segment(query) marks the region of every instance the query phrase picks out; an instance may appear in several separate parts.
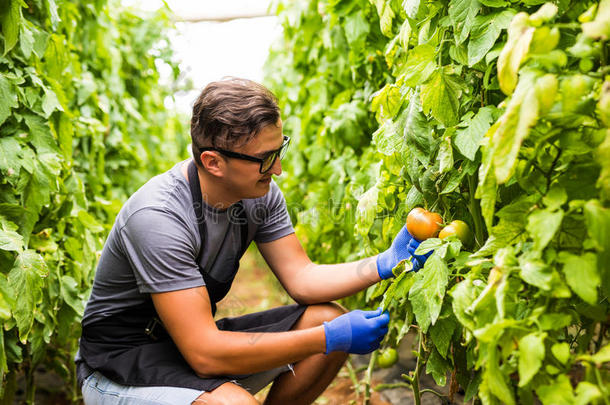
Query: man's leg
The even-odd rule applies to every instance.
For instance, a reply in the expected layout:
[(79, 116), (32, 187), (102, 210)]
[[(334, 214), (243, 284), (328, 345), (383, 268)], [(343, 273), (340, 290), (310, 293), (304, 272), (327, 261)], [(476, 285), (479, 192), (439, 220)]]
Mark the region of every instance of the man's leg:
[(192, 405), (259, 405), (259, 402), (255, 400), (255, 398), (243, 388), (231, 382), (226, 382), (212, 391), (203, 393), (196, 399), (192, 403)]
[[(265, 401), (265, 405), (282, 404), (298, 405), (303, 404), (311, 404), (327, 387), (333, 380), (347, 358), (348, 354), (341, 352), (334, 352), (326, 355), (322, 353), (314, 355), (295, 363), (293, 372), (287, 371), (276, 378)], [(326, 303), (309, 306), (292, 329), (293, 330), (315, 327), (333, 319), (347, 312), (343, 307), (335, 303)]]

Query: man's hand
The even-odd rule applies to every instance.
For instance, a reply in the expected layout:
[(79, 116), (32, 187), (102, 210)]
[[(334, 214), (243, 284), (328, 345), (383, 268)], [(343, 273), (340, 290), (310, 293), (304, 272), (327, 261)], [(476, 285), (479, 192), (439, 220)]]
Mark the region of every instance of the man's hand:
[(329, 322), (324, 322), (324, 326), (326, 341), (326, 349), (325, 354), (335, 351), (341, 351), (351, 353), (364, 354), (369, 353), (377, 349), (388, 330), (389, 316), (388, 312), (382, 312), (381, 308), (375, 311), (370, 311), (354, 310), (338, 317)]
[(410, 258), (413, 265), (413, 271), (417, 271), (423, 267), (426, 260), (430, 255), (431, 251), (424, 255), (417, 255), (413, 254), (421, 242), (411, 236), (407, 230), (406, 226), (404, 226), (395, 238), (389, 249), (381, 253), (377, 257), (377, 268), (379, 275), (382, 279), (387, 279), (393, 277), (392, 269), (401, 261)]

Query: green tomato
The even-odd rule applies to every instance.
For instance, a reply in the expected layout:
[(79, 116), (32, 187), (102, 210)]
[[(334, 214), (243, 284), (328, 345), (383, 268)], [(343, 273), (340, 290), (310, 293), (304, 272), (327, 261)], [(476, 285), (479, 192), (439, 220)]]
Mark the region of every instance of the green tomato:
[(594, 63), (592, 59), (588, 58), (584, 58), (579, 60), (579, 68), (582, 73), (587, 73), (591, 71), (594, 67)]
[(464, 221), (458, 220), (453, 220), (450, 224), (446, 226), (440, 231), (439, 236), (440, 239), (443, 239), (449, 236), (456, 235), (460, 240), (465, 247), (471, 244), (473, 236), (471, 231), (468, 225)]
[(398, 360), (398, 354), (396, 349), (392, 348), (388, 348), (380, 353), (377, 358), (377, 365), (382, 368), (388, 368), (395, 364)]

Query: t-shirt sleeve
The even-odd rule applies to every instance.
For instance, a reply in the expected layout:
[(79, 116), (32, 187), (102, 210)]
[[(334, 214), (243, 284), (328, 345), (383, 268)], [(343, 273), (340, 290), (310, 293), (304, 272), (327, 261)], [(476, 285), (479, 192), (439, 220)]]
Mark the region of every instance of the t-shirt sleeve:
[(131, 215), (125, 224), (120, 230), (120, 239), (126, 256), (129, 261), (138, 285), (138, 290), (142, 293), (167, 292), (205, 285), (196, 263), (196, 255), (197, 243), (187, 225), (172, 214), (156, 208), (147, 208), (138, 211)]
[(272, 181), (270, 187), (269, 191), (255, 209), (257, 225), (257, 230), (254, 236), (254, 241), (262, 243), (270, 242), (295, 232), (287, 209), (285, 198), (276, 183)]

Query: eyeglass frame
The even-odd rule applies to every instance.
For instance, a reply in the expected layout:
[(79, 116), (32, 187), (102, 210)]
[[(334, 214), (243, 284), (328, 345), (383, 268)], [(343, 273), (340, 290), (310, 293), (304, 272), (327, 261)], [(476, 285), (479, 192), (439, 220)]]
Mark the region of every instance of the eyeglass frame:
[[(278, 157), (282, 155), (282, 152), (288, 148), (291, 137), (284, 135), (282, 145), (278, 149), (268, 152), (265, 157), (261, 158), (232, 151), (214, 147), (199, 147), (199, 152), (201, 153), (205, 151), (215, 151), (221, 153), (227, 157), (240, 159), (255, 162), (260, 164), (259, 169), (259, 173), (263, 174), (270, 171)], [(263, 164), (268, 157), (274, 154), (276, 154), (272, 162), (267, 170), (263, 171)], [(280, 160), (284, 157), (282, 156)]]

